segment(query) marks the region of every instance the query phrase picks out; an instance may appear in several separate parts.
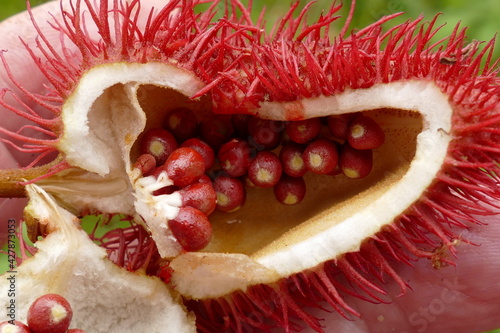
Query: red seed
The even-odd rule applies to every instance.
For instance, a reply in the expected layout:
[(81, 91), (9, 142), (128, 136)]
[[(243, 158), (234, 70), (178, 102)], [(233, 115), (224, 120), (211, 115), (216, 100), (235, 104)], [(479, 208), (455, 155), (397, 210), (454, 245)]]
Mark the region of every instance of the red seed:
[(217, 194), (217, 209), (224, 212), (232, 212), (238, 210), (243, 205), (245, 201), (246, 195), (244, 187), (242, 183), (239, 179), (226, 176), (219, 176), (213, 180), (213, 187)]
[(155, 196), (164, 195), (168, 195), (180, 190), (178, 186), (170, 185), (172, 186), (167, 186), (159, 189), (153, 192), (152, 194)]
[(168, 226), (177, 240), (184, 250), (190, 252), (202, 250), (204, 248), (209, 244), (212, 236), (212, 228), (210, 222), (205, 214), (197, 209), (192, 207), (181, 207), (178, 216), (174, 219), (168, 221)]
[(212, 185), (212, 181), (209, 176), (208, 176), (204, 174), (205, 175), (203, 175), (198, 179), (198, 183), (206, 183)]
[(301, 177), (292, 177), (285, 175), (283, 175), (279, 182), (275, 185), (274, 189), (274, 193), (277, 200), (281, 203), (287, 205), (294, 205), (300, 203), (304, 199), (306, 192), (306, 185), (304, 179)]
[(236, 135), (241, 138), (247, 138), (248, 136), (248, 124), (252, 116), (247, 114), (236, 114), (231, 116), (233, 117), (231, 118), (233, 127)]
[(158, 177), (161, 172), (165, 171), (170, 179), (172, 180), (175, 186), (184, 187), (198, 180), (205, 172), (205, 164), (202, 155), (193, 149), (185, 147), (182, 147), (175, 150), (168, 158), (164, 165), (156, 169), (154, 173), (154, 176)]
[(248, 133), (250, 137), (248, 141), (253, 146), (258, 150), (271, 150), (276, 148), (280, 144), (283, 130), (284, 128), (282, 121), (274, 121), (266, 119), (261, 119), (256, 117), (252, 117), (248, 124)]
[(13, 321), (11, 325), (11, 323), (6, 321), (7, 322), (4, 322), (0, 323), (0, 333), (31, 333), (29, 327), (22, 323), (18, 321)]
[(275, 185), (279, 180), (282, 174), (282, 167), (281, 163), (279, 159), (273, 152), (263, 151), (258, 153), (254, 160), (250, 164), (248, 170), (248, 178), (255, 186), (260, 187), (271, 187)]
[(218, 156), (219, 161), (221, 168), (225, 171), (232, 177), (239, 177), (245, 175), (252, 160), (255, 154), (255, 150), (245, 141), (241, 139), (232, 139), (232, 140), (222, 145), (219, 151)]
[(47, 294), (40, 297), (34, 301), (28, 310), (27, 321), (29, 327), (32, 333), (64, 333), (68, 330), (73, 314), (72, 308), (66, 299), (60, 295), (56, 294)]
[(350, 178), (360, 179), (368, 176), (372, 169), (373, 165), (373, 155), (372, 150), (357, 150), (347, 144), (342, 147), (340, 155), (340, 159), (339, 164), (343, 174)]
[(134, 168), (136, 168), (140, 170), (143, 176), (144, 175), (148, 175), (156, 166), (156, 160), (153, 155), (149, 154), (144, 154), (140, 155), (136, 162), (134, 164)]
[(195, 150), (202, 155), (205, 165), (205, 171), (209, 170), (213, 165), (215, 161), (215, 154), (213, 150), (208, 143), (196, 138), (193, 138), (186, 141), (181, 144), (181, 147), (187, 147)]
[(338, 152), (335, 143), (325, 139), (318, 139), (307, 146), (303, 154), (304, 161), (308, 170), (316, 174), (329, 174), (334, 171), (338, 163)]
[(211, 214), (215, 210), (217, 203), (217, 195), (214, 189), (210, 183), (195, 183), (197, 184), (192, 184), (180, 190), (183, 206), (189, 206), (197, 209), (204, 213), (207, 216)]
[(180, 142), (184, 141), (188, 139), (196, 136), (197, 131), (198, 121), (196, 116), (193, 111), (189, 109), (181, 107), (171, 111), (165, 116), (163, 125), (165, 129), (171, 132), (176, 139)]
[(327, 121), (329, 130), (332, 135), (337, 138), (343, 140), (347, 140), (348, 129), (351, 122), (357, 114), (342, 114), (340, 115), (332, 115), (327, 117)]
[(320, 118), (312, 118), (303, 120), (287, 122), (285, 131), (291, 141), (301, 144), (307, 143), (311, 141), (316, 138), (319, 134), (321, 130), (321, 122)]
[(234, 129), (233, 129), (230, 116), (221, 116), (223, 115), (215, 116), (211, 115), (204, 118), (200, 125), (200, 135), (201, 139), (208, 143), (214, 150), (218, 150), (221, 145), (226, 142), (230, 139), (233, 133)]
[(362, 115), (358, 115), (351, 123), (348, 130), (348, 134), (347, 138), (349, 143), (353, 148), (361, 150), (370, 149), (374, 149), (380, 147), (384, 143), (385, 139), (385, 135), (383, 129), (372, 119)]
[(290, 143), (285, 144), (281, 150), (279, 157), (283, 168), (283, 172), (288, 175), (294, 177), (302, 177), (307, 173), (307, 169), (303, 157), (304, 147), (300, 145), (293, 142), (288, 142)]
[(151, 129), (145, 132), (141, 139), (140, 146), (140, 154), (149, 154), (153, 155), (156, 160), (156, 165), (158, 166), (164, 164), (169, 155), (178, 147), (177, 142), (171, 133), (163, 129), (155, 128), (157, 129)]

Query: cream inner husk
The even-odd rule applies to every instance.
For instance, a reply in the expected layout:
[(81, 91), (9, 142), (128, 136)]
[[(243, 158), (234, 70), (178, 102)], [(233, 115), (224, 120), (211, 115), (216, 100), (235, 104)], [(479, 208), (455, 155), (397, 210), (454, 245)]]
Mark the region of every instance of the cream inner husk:
[(118, 63), (99, 66), (86, 73), (75, 91), (63, 107), (64, 134), (59, 147), (70, 163), (88, 172), (74, 171), (40, 182), (40, 186), (59, 200), (60, 204), (73, 211), (95, 211), (143, 216), (163, 257), (175, 257), (170, 265), (175, 271), (172, 278), (177, 290), (186, 296), (196, 298), (216, 297), (258, 283), (267, 283), (316, 266), (345, 253), (358, 250), (361, 243), (391, 222), (420, 197), (439, 171), (446, 155), (450, 137), (452, 109), (446, 96), (430, 81), (418, 80), (376, 85), (367, 89), (349, 90), (337, 95), (287, 103), (263, 102), (260, 109), (252, 110), (258, 116), (286, 121), (287, 110), (299, 107), (309, 118), (337, 114), (365, 111), (383, 127), (387, 137), (386, 144), (375, 152), (375, 171), (365, 180), (328, 180), (324, 178), (308, 179), (308, 193), (300, 208), (277, 207), (268, 191), (249, 190), (246, 208), (231, 214), (214, 213), (211, 217), (215, 237), (203, 253), (188, 253), (177, 256), (180, 252), (172, 237), (165, 237), (166, 223), (150, 223), (154, 209), (138, 208), (137, 182), (140, 175), (130, 168), (138, 155), (135, 143), (145, 129), (161, 126), (161, 118), (168, 110), (185, 105), (201, 115), (209, 111), (208, 97), (194, 102), (188, 99), (204, 85), (191, 74), (170, 65), (157, 63), (139, 64)]

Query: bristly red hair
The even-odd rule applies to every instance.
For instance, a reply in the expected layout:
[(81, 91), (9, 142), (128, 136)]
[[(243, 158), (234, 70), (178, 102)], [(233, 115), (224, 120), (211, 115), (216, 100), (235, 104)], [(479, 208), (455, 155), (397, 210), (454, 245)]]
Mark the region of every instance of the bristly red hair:
[[(500, 86), (498, 63), (492, 60), (494, 42), (467, 44), (466, 30), (456, 26), (448, 38), (435, 42), (437, 17), (425, 24), (421, 18), (383, 30), (381, 24), (388, 23), (397, 15), (388, 16), (361, 30), (348, 33), (352, 9), (338, 37), (331, 37), (330, 25), (337, 20), (340, 6), (334, 5), (312, 25), (305, 22), (309, 4), (295, 18), (296, 2), (270, 35), (266, 34), (260, 21), (256, 25), (250, 18), (250, 10), (237, 0), (225, 2), (223, 17), (213, 22), (220, 0), (172, 0), (157, 12), (151, 12), (143, 28), (139, 28), (140, 0), (134, 0), (129, 3), (114, 0), (110, 9), (105, 0), (97, 7), (89, 0), (75, 0), (67, 9), (61, 8), (64, 17), (53, 24), (76, 48), (65, 47), (59, 54), (44, 36), (32, 14), (32, 19), (40, 36), (35, 43), (45, 59), (39, 59), (25, 42), (26, 48), (51, 85), (48, 95), (33, 94), (17, 83), (2, 54), (0, 55), (9, 76), (28, 99), (53, 112), (53, 119), (44, 119), (25, 103), (20, 110), (6, 103), (4, 97), (10, 91), (2, 90), (0, 105), (36, 124), (25, 126), (47, 135), (48, 139), (36, 139), (0, 128), (11, 139), (0, 139), (24, 152), (43, 154), (52, 152), (63, 128), (59, 117), (63, 103), (76, 87), (82, 75), (96, 65), (121, 61), (144, 63), (151, 61), (165, 62), (191, 71), (207, 85), (196, 96), (211, 94), (215, 112), (235, 111), (250, 113), (265, 101), (282, 102), (339, 94), (347, 90), (360, 89), (397, 81), (421, 80), (433, 82), (449, 99), (454, 111), (452, 137), (445, 163), (429, 190), (394, 222), (366, 241), (359, 251), (325, 263), (320, 267), (285, 278), (270, 286), (257, 285), (218, 299), (187, 302), (189, 308), (196, 311), (199, 332), (268, 330), (275, 326), (283, 327), (287, 332), (301, 330), (301, 320), (320, 333), (322, 324), (304, 309), (325, 301), (344, 317), (360, 314), (343, 300), (343, 295), (353, 295), (371, 302), (388, 302), (383, 284), (390, 280), (396, 281), (403, 293), (407, 287), (394, 268), (394, 261), (410, 264), (418, 258), (428, 258), (436, 265), (451, 263), (445, 253), (454, 253), (454, 245), (459, 239), (455, 230), (479, 224), (478, 216), (490, 215), (500, 199)], [(70, 166), (63, 159), (44, 178)], [(210, 3), (210, 9), (198, 14), (192, 8), (201, 3)], [(89, 23), (97, 26), (99, 36), (89, 36)], [(86, 5), (90, 21), (81, 8)]]

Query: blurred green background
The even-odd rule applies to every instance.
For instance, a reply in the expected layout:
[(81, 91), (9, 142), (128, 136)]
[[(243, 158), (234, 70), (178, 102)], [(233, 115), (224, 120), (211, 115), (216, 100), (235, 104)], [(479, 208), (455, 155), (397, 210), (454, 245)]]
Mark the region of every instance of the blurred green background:
[[(399, 12), (405, 12), (405, 14), (395, 20), (390, 24), (401, 23), (407, 20), (416, 18), (422, 14), (430, 21), (437, 13), (442, 13), (439, 23), (447, 23), (438, 37), (448, 35), (458, 22), (462, 22), (463, 26), (469, 27), (468, 34), (469, 40), (473, 39), (487, 41), (493, 38), (500, 30), (500, 0), (482, 0), (478, 1), (462, 0), (358, 0), (354, 19), (351, 25), (352, 28), (361, 28), (376, 21), (383, 16)], [(266, 6), (268, 26), (269, 27), (290, 8), (292, 1), (286, 0), (254, 0), (254, 14), (255, 20), (262, 9)], [(0, 21), (1, 21), (25, 9), (25, 0), (0, 0)], [(313, 6), (308, 19), (313, 20), (319, 16), (322, 10), (328, 10), (333, 0), (318, 0)], [(495, 59), (500, 57), (500, 46), (495, 48)], [(43, 3), (45, 0), (31, 0), (33, 6)], [(341, 13), (345, 16), (349, 8), (346, 4)], [(302, 0), (302, 6), (309, 2)], [(500, 333), (500, 329), (492, 332)], [(347, 4), (351, 1), (345, 0)], [(3, 267), (0, 267), (1, 272)]]

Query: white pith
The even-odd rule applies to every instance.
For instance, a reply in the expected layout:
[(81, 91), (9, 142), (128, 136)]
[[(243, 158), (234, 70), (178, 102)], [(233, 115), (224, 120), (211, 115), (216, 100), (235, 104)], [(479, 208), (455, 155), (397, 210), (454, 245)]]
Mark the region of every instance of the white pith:
[[(326, 261), (357, 250), (362, 242), (390, 223), (417, 200), (431, 183), (442, 166), (450, 140), (452, 108), (447, 97), (431, 81), (415, 80), (376, 85), (368, 89), (349, 90), (334, 96), (314, 98), (292, 103), (281, 103), (265, 102), (254, 112), (257, 116), (279, 120), (286, 120), (287, 110), (299, 103), (309, 118), (384, 108), (391, 108), (418, 112), (423, 118), (423, 130), (417, 137), (415, 156), (408, 171), (400, 181), (386, 191), (376, 200), (345, 220), (303, 241), (283, 246), (272, 252), (252, 257), (238, 254), (208, 253), (189, 253), (181, 255), (173, 260), (173, 284), (181, 294), (195, 298), (216, 297), (258, 283), (271, 283), (280, 278), (315, 267)], [(120, 200), (111, 209), (122, 209), (121, 213), (142, 216), (149, 227), (163, 257), (172, 257), (181, 252), (177, 244), (165, 240), (163, 233), (167, 219), (148, 217), (148, 213), (154, 205), (147, 199), (145, 180), (138, 181), (128, 158), (132, 144), (124, 139), (127, 134), (135, 140), (146, 125), (146, 120), (134, 95), (142, 83), (171, 88), (191, 97), (203, 85), (188, 73), (160, 63), (136, 64), (121, 63), (96, 67), (84, 75), (77, 89), (65, 104), (63, 110), (64, 134), (59, 147), (71, 164), (97, 174), (105, 180), (128, 177), (129, 183), (121, 192), (110, 194), (111, 200)], [(94, 103), (111, 87), (118, 83), (123, 84), (123, 91), (132, 105), (124, 113), (118, 111), (125, 106), (108, 96), (112, 109), (109, 123), (102, 124), (102, 128), (89, 130), (89, 110), (101, 107)], [(111, 133), (121, 149), (113, 152), (100, 136), (100, 132)], [(127, 112), (135, 113), (137, 121), (125, 128)], [(75, 202), (82, 201), (75, 195)], [(113, 127), (118, 122), (121, 128)]]
[[(49, 293), (59, 294), (67, 299), (73, 310), (73, 316), (70, 327), (96, 333), (123, 333), (142, 332), (146, 322), (149, 332), (163, 333), (168, 326), (168, 332), (190, 333), (196, 332), (194, 316), (186, 311), (178, 295), (172, 293), (160, 279), (130, 272), (117, 266), (107, 259), (106, 250), (93, 243), (85, 232), (79, 228), (79, 221), (75, 216), (60, 207), (52, 197), (36, 185), (28, 185), (27, 190), (30, 200), (25, 212), (53, 231), (42, 240), (35, 244), (38, 250), (34, 257), (26, 260), (17, 269), (15, 274), (16, 284), (16, 320), (26, 323), (28, 309), (35, 299)], [(8, 272), (0, 278), (0, 292), (7, 296), (10, 282), (6, 278), (13, 273)], [(0, 304), (6, 309), (10, 301), (9, 298), (1, 297)], [(9, 320), (6, 316), (7, 312), (2, 313), (0, 321)], [(64, 311), (57, 309), (59, 314), (55, 316), (60, 318)]]

